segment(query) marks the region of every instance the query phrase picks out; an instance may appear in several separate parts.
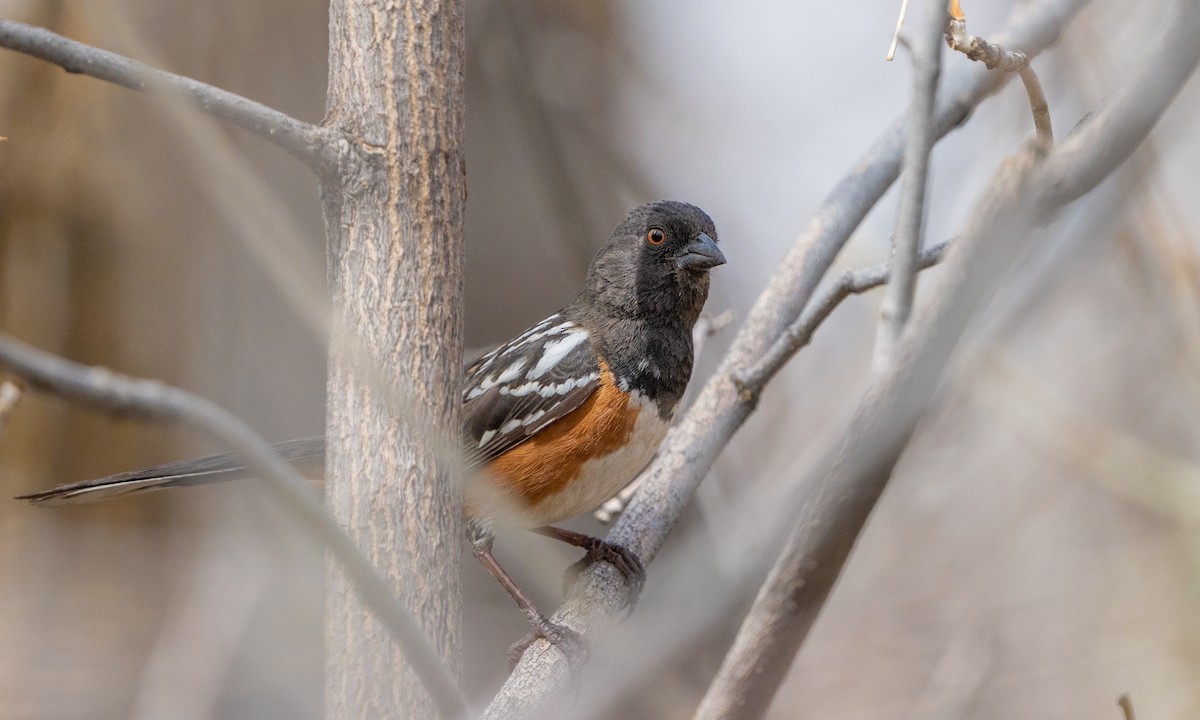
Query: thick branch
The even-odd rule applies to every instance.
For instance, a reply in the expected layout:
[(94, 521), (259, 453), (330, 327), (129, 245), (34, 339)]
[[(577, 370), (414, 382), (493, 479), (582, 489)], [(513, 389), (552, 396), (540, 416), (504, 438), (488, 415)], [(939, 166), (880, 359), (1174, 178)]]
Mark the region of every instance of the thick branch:
[(338, 154), (338, 137), (332, 132), (319, 126), (303, 122), (279, 111), (241, 96), (192, 79), (157, 69), (123, 56), (71, 40), (43, 28), (0, 18), (0, 46), (59, 65), (68, 72), (83, 74), (135, 90), (152, 94), (182, 96), (208, 114), (231, 123), (276, 144), (323, 176), (336, 169)]
[(279, 503), (295, 518), (304, 531), (325, 545), (336, 559), (363, 600), (400, 646), (423, 680), (444, 718), (461, 718), (469, 715), (465, 697), (418, 623), (392, 595), (388, 585), (366, 559), (343, 528), (308, 489), (305, 480), (240, 419), (206, 399), (158, 382), (131, 378), (99, 367), (86, 367), (25, 345), (6, 335), (0, 334), (0, 365), (34, 387), (115, 414), (136, 416), (149, 420), (177, 421), (196, 428), (241, 457)]
[(913, 62), (913, 94), (908, 123), (900, 204), (893, 244), (891, 277), (881, 305), (875, 355), (875, 367), (878, 372), (891, 364), (893, 349), (908, 322), (915, 294), (917, 257), (921, 248), (929, 158), (935, 138), (934, 124), (935, 96), (941, 65), (941, 37), (945, 23), (946, 0), (930, 0), (922, 24), (914, 29), (914, 37), (909, 44)]
[[(758, 393), (741, 391), (732, 379), (735, 373), (757, 361), (796, 319), (850, 235), (898, 175), (903, 142), (903, 118), (876, 142), (852, 171), (834, 189), (759, 298), (714, 377), (710, 379), (683, 421), (669, 433), (655, 461), (642, 476), (643, 486), (607, 538), (634, 550), (645, 563), (650, 562), (679, 518), (700, 480), (707, 474), (715, 458), (754, 409)], [(539, 704), (571, 675), (565, 656), (542, 642), (536, 642), (527, 652), (484, 716), (488, 718), (511, 718)], [(585, 571), (554, 620), (585, 631), (594, 615), (614, 616), (622, 606), (626, 592), (623, 578), (604, 563)], [(939, 138), (965, 119), (973, 107), (1005, 81), (1004, 74), (985, 74), (967, 65), (948, 70), (935, 118)], [(1032, 56), (1052, 43), (1069, 19), (1087, 0), (1057, 0), (1038, 3), (1016, 13), (1007, 33), (999, 34), (1007, 43), (1025, 48)]]
[(895, 366), (868, 389), (837, 451), (828, 455), (814, 473), (811, 492), (789, 542), (770, 573), (695, 718), (699, 719), (748, 720), (764, 714), (794, 657), (818, 615), (926, 405), (939, 385), (940, 373), (972, 318), (1006, 279), (1022, 254), (1036, 241), (1036, 229), (1063, 206), (1087, 192), (1122, 163), (1145, 137), (1200, 62), (1200, 19), (1193, 0), (1178, 3), (1167, 23), (1166, 37), (1158, 41), (1130, 81), (1084, 123), (1073, 144), (1047, 155), (1047, 145), (1035, 144), (1007, 163), (972, 214), (948, 268), (948, 285), (901, 344)]

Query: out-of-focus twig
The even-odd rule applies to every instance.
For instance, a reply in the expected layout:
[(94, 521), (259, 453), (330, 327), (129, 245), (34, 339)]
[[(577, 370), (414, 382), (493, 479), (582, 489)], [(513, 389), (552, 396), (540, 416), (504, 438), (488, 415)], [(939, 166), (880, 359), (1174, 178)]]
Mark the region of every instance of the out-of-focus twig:
[(971, 60), (981, 62), (990, 69), (998, 69), (1005, 72), (1018, 72), (1025, 87), (1030, 104), (1038, 140), (1047, 144), (1053, 143), (1053, 133), (1048, 104), (1038, 77), (1029, 64), (1029, 57), (1021, 51), (1007, 49), (1000, 45), (972, 35), (966, 31), (965, 17), (954, 1), (952, 11), (946, 18), (945, 33), (946, 42), (951, 48), (964, 54)]
[(902, 0), (899, 14), (897, 22), (888, 51), (884, 60), (891, 62), (894, 58), (897, 47), (900, 40), (900, 36), (906, 17), (908, 6), (908, 0)]
[(899, 212), (896, 223), (888, 284), (881, 304), (874, 359), (875, 372), (880, 372), (892, 363), (894, 348), (909, 321), (915, 293), (918, 255), (922, 244), (929, 159), (936, 133), (934, 127), (935, 95), (941, 67), (940, 37), (943, 29), (946, 0), (929, 0), (926, 12), (908, 45), (913, 64), (913, 92), (907, 126)]
[[(727, 310), (715, 316), (703, 314), (693, 328), (693, 353), (695, 361), (699, 361), (708, 338), (723, 330), (733, 322), (735, 315), (732, 310)], [(598, 521), (605, 524), (613, 522), (623, 511), (638, 488), (641, 475), (594, 511), (592, 516)], [(680, 407), (687, 407), (687, 402), (691, 393), (686, 391)], [(689, 384), (688, 391), (692, 390), (694, 386)]]
[(0, 437), (4, 432), (16, 406), (22, 398), (24, 389), (23, 384), (18, 381), (10, 379), (5, 379), (0, 385)]
[(30, 386), (104, 411), (151, 420), (180, 422), (199, 430), (237, 454), (306, 531), (330, 550), (363, 600), (400, 645), (445, 718), (467, 718), (468, 708), (464, 694), (417, 622), (393, 596), (391, 589), (321, 502), (307, 488), (306, 481), (239, 418), (206, 399), (163, 383), (120, 375), (105, 368), (84, 366), (26, 345), (0, 333), (0, 366), (25, 380)]
[(980, 403), (1029, 445), (1062, 462), (1075, 478), (1092, 481), (1104, 491), (1170, 523), (1191, 529), (1200, 529), (1200, 488), (1194, 480), (1200, 475), (1200, 463), (1122, 429), (1080, 408), (1038, 379), (1037, 374), (1000, 355), (990, 354), (984, 366), (983, 381), (974, 384), (970, 391), (972, 399)]
[(1136, 720), (1133, 706), (1131, 696), (1129, 693), (1123, 693), (1118, 698), (1117, 703), (1122, 710), (1123, 714), (1125, 720)]
[(164, 71), (120, 55), (71, 40), (46, 29), (11, 20), (0, 19), (0, 46), (59, 65), (68, 72), (84, 74), (138, 91), (159, 94), (176, 94), (187, 99), (203, 112), (230, 122), (277, 145), (322, 174), (336, 167), (339, 150), (336, 134), (331, 130), (299, 120), (279, 111), (236, 94), (189, 78)]

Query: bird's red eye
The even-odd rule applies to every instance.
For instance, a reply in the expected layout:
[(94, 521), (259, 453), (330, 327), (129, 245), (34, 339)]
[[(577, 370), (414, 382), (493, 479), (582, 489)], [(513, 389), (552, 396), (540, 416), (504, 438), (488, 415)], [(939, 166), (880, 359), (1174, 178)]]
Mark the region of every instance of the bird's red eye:
[(651, 228), (646, 235), (646, 240), (649, 245), (658, 247), (663, 244), (666, 238), (665, 232), (660, 228)]

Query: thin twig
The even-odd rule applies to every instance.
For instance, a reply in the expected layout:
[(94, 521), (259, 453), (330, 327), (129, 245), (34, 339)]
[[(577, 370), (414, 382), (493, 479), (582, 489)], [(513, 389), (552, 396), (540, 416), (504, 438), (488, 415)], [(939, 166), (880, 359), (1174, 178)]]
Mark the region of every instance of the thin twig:
[(1026, 89), (1035, 125), (1036, 134), (1039, 141), (1046, 144), (1053, 144), (1053, 130), (1047, 101), (1036, 74), (1029, 65), (1029, 57), (1021, 51), (1005, 49), (1000, 43), (992, 43), (970, 34), (966, 30), (965, 17), (956, 17), (952, 14), (946, 17), (945, 33), (946, 43), (953, 49), (963, 53), (971, 60), (982, 62), (987, 68), (1019, 73)]
[[(669, 433), (653, 463), (643, 475), (641, 488), (606, 539), (631, 549), (648, 565), (654, 558), (718, 454), (754, 410), (758, 393), (741, 392), (732, 378), (739, 369), (754, 364), (800, 314), (843, 245), (898, 175), (904, 138), (902, 117), (885, 132), (835, 187), (781, 263), (747, 317), (721, 365), (678, 426)], [(532, 644), (483, 716), (490, 719), (517, 717), (542, 703), (572, 676), (568, 659), (541, 640)], [(567, 600), (553, 619), (578, 631), (586, 631), (595, 616), (614, 617), (623, 606), (628, 593), (623, 577), (601, 562), (582, 573)], [(1002, 85), (1006, 75), (980, 73), (965, 64), (947, 70), (936, 115), (939, 138), (961, 123), (976, 105)], [(1048, 0), (1016, 11), (1004, 40), (1035, 54), (1054, 42), (1064, 25), (1088, 0)]]
[(917, 259), (922, 243), (929, 158), (935, 137), (934, 123), (935, 97), (941, 64), (941, 37), (945, 22), (946, 0), (929, 0), (926, 14), (921, 25), (915, 29), (909, 45), (913, 63), (913, 97), (909, 114), (899, 210), (893, 244), (891, 263), (893, 269), (881, 304), (874, 360), (876, 373), (892, 363), (894, 348), (910, 318), (915, 293)]
[(900, 40), (900, 36), (906, 17), (908, 6), (908, 0), (902, 0), (899, 16), (897, 22), (888, 51), (884, 59), (889, 62), (894, 59), (897, 47)]
[(168, 96), (175, 94), (187, 99), (203, 112), (232, 123), (273, 143), (287, 151), (322, 176), (337, 168), (340, 143), (336, 134), (326, 128), (301, 121), (279, 111), (231, 92), (185, 77), (154, 68), (124, 56), (74, 41), (43, 28), (11, 20), (0, 20), (0, 46), (59, 65), (68, 72), (83, 74), (138, 91)]
[[(734, 380), (745, 392), (757, 392), (800, 350), (810, 342), (816, 329), (843, 300), (851, 295), (863, 293), (887, 283), (889, 279), (889, 267), (887, 262), (871, 267), (845, 271), (836, 281), (827, 287), (794, 323), (790, 325), (765, 354), (758, 363), (735, 374)], [(951, 241), (944, 241), (921, 252), (918, 257), (917, 270), (925, 270), (939, 263)]]
[(413, 616), (395, 599), (390, 588), (323, 504), (309, 490), (304, 479), (240, 419), (206, 399), (162, 383), (123, 376), (104, 368), (84, 366), (20, 343), (9, 336), (0, 333), (0, 365), (38, 389), (115, 414), (136, 416), (148, 420), (178, 421), (197, 429), (238, 455), (308, 534), (322, 542), (332, 553), (363, 600), (404, 651), (444, 718), (466, 718), (469, 714), (466, 698), (434, 647)]
[(1200, 63), (1200, 16), (1193, 12), (1193, 0), (1181, 0), (1164, 23), (1164, 30), (1128, 81), (1088, 117), (1057, 149), (1035, 142), (1002, 166), (999, 175), (970, 215), (949, 268), (946, 287), (901, 342), (895, 365), (868, 388), (840, 445), (819, 463), (806, 487), (812, 490), (786, 547), (779, 556), (696, 715), (696, 719), (748, 720), (762, 716), (811, 628), (923, 412), (938, 387), (941, 372), (973, 317), (1002, 285), (1022, 255), (1036, 242), (1038, 226), (1048, 222), (1061, 207), (1089, 191), (1122, 164), (1143, 140)]

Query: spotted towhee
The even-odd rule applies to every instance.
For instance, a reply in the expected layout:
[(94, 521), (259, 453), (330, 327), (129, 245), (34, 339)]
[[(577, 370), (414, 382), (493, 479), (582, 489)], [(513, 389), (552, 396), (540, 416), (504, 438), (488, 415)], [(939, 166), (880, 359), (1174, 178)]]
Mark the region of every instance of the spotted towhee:
[[(573, 641), (574, 633), (550, 622), (517, 587), (492, 554), (494, 524), (524, 527), (586, 549), (588, 561), (603, 560), (615, 564), (629, 579), (635, 597), (644, 576), (641, 563), (633, 553), (594, 537), (549, 526), (598, 506), (630, 482), (648, 462), (664, 436), (689, 380), (693, 362), (692, 329), (709, 294), (709, 269), (724, 263), (713, 221), (700, 208), (681, 202), (661, 201), (638, 207), (619, 225), (591, 263), (583, 290), (573, 302), (466, 366), (463, 394), (465, 451), (470, 461), (487, 469), (465, 488), (464, 512), (474, 554), (515, 599), (538, 634), (554, 642)], [(220, 454), (58, 487), (24, 497), (38, 504), (57, 504), (98, 499), (144, 490), (230, 480), (246, 476), (233, 456)], [(286, 459), (323, 470), (323, 438), (284, 442), (275, 447)]]

